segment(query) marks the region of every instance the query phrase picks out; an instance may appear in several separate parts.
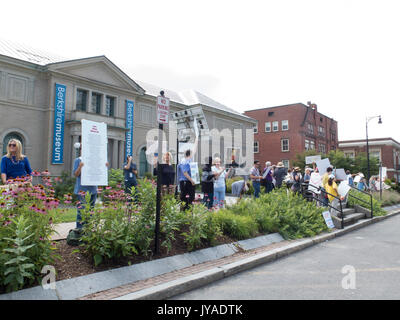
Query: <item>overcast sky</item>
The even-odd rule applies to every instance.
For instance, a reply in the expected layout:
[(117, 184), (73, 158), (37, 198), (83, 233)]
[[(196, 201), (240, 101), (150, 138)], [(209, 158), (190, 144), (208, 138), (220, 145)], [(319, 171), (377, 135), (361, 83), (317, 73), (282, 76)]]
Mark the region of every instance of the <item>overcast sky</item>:
[(369, 121), (369, 138), (391, 137), (400, 142), (399, 117), (400, 41), (399, 1), (339, 0), (331, 1), (317, 0), (241, 1), (209, 0), (193, 1), (189, 0), (95, 1), (1, 1), (0, 37), (69, 58), (80, 58), (104, 54), (134, 80), (139, 80), (177, 91), (194, 89), (229, 107), (241, 112), (252, 109), (309, 101), (316, 103), (320, 112), (339, 121), (339, 139), (364, 139), (366, 118), (381, 114), (383, 124), (378, 126), (377, 119)]

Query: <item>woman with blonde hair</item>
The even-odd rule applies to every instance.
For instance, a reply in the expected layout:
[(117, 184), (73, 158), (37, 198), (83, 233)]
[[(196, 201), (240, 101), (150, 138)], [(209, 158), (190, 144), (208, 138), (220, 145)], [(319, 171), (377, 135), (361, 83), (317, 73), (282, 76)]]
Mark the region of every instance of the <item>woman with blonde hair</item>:
[(154, 166), (153, 175), (157, 176), (159, 171), (160, 173), (161, 178), (162, 192), (163, 194), (167, 193), (170, 194), (174, 193), (175, 185), (174, 186), (175, 176), (175, 172), (174, 167), (172, 164), (172, 155), (170, 152), (166, 152), (163, 156), (162, 159), (162, 163), (159, 164), (159, 169), (156, 161)]
[(225, 198), (226, 183), (225, 181), (226, 177), (230, 175), (229, 174), (232, 169), (230, 167), (228, 172), (226, 172), (224, 167), (221, 166), (221, 162), (220, 158), (216, 157), (214, 160), (214, 166), (212, 167), (212, 171), (214, 174), (214, 197), (215, 203), (214, 205), (218, 208), (224, 208)]
[(22, 145), (20, 141), (16, 139), (12, 139), (8, 141), (7, 150), (7, 154), (2, 157), (1, 164), (1, 179), (3, 184), (6, 184), (7, 180), (12, 179), (21, 178), (26, 176), (30, 176), (32, 172), (28, 158), (22, 154)]

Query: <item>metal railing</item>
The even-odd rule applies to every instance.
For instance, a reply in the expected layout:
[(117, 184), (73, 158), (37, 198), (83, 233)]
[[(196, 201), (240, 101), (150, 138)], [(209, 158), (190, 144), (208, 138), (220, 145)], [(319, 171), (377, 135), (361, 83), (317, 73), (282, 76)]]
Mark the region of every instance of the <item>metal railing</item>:
[[(344, 227), (344, 218), (342, 201), (339, 197), (332, 194), (328, 192), (324, 189), (315, 185), (307, 183), (302, 183), (301, 186), (301, 192), (302, 194), (306, 199), (311, 197), (305, 195), (309, 192), (312, 196), (311, 198), (315, 201), (320, 203), (324, 206), (331, 208), (340, 213), (340, 217), (339, 215), (337, 216), (341, 218), (341, 229), (345, 228)], [(317, 190), (321, 192), (324, 196), (328, 196), (329, 195), (338, 200), (339, 201), (340, 209), (337, 208), (331, 205), (330, 201), (327, 202), (320, 199), (318, 194), (311, 190), (307, 190), (309, 185), (310, 185)]]
[(352, 189), (364, 194), (368, 195), (370, 199), (370, 201), (369, 202), (363, 199), (359, 198), (352, 194), (348, 193), (349, 197), (355, 198), (356, 199), (369, 206), (370, 206), (371, 216), (371, 220), (373, 217), (373, 198), (372, 194), (363, 190), (361, 190), (351, 185), (349, 185)]

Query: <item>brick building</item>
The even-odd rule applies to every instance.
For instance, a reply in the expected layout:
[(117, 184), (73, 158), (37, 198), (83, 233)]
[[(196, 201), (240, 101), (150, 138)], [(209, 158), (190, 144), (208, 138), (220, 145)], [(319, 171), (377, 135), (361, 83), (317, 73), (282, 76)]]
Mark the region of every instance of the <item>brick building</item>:
[[(369, 153), (370, 157), (376, 156), (382, 164), (382, 166), (387, 168), (387, 174), (388, 178), (395, 178), (396, 181), (400, 181), (400, 143), (395, 140), (391, 138), (378, 138), (376, 139), (368, 139), (369, 147)], [(339, 149), (343, 151), (345, 155), (352, 158), (356, 157), (358, 153), (366, 153), (366, 142), (365, 138), (360, 140), (348, 140), (339, 142)]]
[(337, 121), (322, 114), (317, 109), (317, 105), (308, 102), (308, 106), (302, 103), (298, 103), (266, 108), (245, 111), (244, 114), (258, 121), (257, 125), (254, 129), (254, 159), (262, 162), (271, 161), (274, 165), (281, 160), (286, 167), (290, 167), (295, 159), (296, 155), (306, 150), (315, 150), (322, 153), (337, 149), (338, 145)]

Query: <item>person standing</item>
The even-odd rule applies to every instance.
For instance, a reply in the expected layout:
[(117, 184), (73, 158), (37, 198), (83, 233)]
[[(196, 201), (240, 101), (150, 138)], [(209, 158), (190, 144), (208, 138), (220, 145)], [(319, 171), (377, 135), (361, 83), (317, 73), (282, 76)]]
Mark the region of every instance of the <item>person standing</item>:
[(325, 187), (329, 179), (329, 177), (332, 173), (333, 171), (332, 167), (328, 167), (326, 170), (326, 171), (322, 177), (322, 187), (321, 187), (323, 203), (324, 206), (327, 206), (329, 202), (329, 200), (328, 195), (323, 191), (326, 191)]
[(251, 168), (250, 173), (250, 178), (252, 181), (253, 186), (254, 190), (254, 196), (255, 198), (259, 198), (261, 181), (262, 177), (260, 174), (260, 163), (257, 159), (255, 162), (254, 160), (254, 166)]
[(265, 163), (265, 167), (262, 173), (262, 176), (265, 177), (264, 180), (265, 193), (268, 193), (272, 191), (274, 187), (273, 184), (273, 173), (271, 163), (272, 162), (268, 161)]
[[(97, 197), (97, 186), (89, 186), (81, 185), (81, 171), (84, 164), (82, 161), (81, 157), (77, 157), (74, 161), (73, 173), (76, 178), (75, 186), (74, 189), (74, 193), (77, 197), (78, 202), (77, 205), (77, 209), (76, 228), (80, 230), (83, 226), (81, 222), (82, 219), (81, 214), (81, 210), (85, 209), (86, 200), (85, 196), (88, 191), (90, 195), (90, 208), (94, 208)], [(81, 146), (80, 144), (79, 149), (81, 153)], [(105, 165), (108, 167), (108, 161)]]
[(133, 160), (132, 156), (127, 156), (127, 160), (126, 161), (123, 165), (124, 179), (125, 189), (125, 193), (128, 194), (133, 195), (136, 200), (137, 175), (137, 167), (136, 163), (133, 162)]
[(321, 206), (321, 204), (325, 202), (324, 201), (322, 197), (325, 195), (323, 194), (322, 194), (320, 190), (322, 186), (322, 179), (321, 175), (320, 175), (317, 167), (315, 167), (313, 172), (311, 173), (308, 188), (309, 191), (315, 194), (316, 202), (317, 202), (317, 206)]
[(192, 161), (192, 153), (189, 149), (185, 153), (185, 157), (182, 161), (178, 166), (178, 177), (181, 194), (180, 192), (180, 200), (185, 204), (182, 210), (187, 210), (194, 200), (195, 196), (195, 183), (191, 176), (190, 164)]
[(11, 179), (20, 178), (28, 176), (30, 182), (32, 170), (28, 158), (22, 154), (22, 145), (20, 141), (16, 139), (12, 139), (8, 141), (7, 150), (7, 154), (2, 157), (1, 164), (1, 179), (3, 184), (7, 184), (7, 180)]
[(347, 182), (349, 186), (354, 186), (354, 180), (352, 175), (350, 171), (351, 170), (346, 170)]
[(209, 209), (213, 208), (214, 194), (214, 177), (215, 175), (212, 170), (212, 157), (208, 157), (206, 160), (207, 163), (205, 165), (202, 170), (201, 186), (201, 190), (204, 194), (203, 199), (203, 204)]
[(285, 168), (282, 162), (278, 162), (275, 170), (274, 171), (273, 175), (276, 181), (276, 188), (280, 188), (282, 185), (282, 183), (287, 173)]
[(175, 186), (174, 181), (175, 183), (175, 171), (173, 165), (171, 164), (172, 160), (172, 156), (170, 152), (166, 152), (163, 156), (163, 157), (162, 161), (164, 162), (158, 165), (156, 161), (155, 166), (153, 172), (153, 176), (157, 176), (160, 171), (162, 189), (162, 193), (164, 196), (167, 192), (167, 194), (171, 194), (174, 192)]
[(335, 213), (337, 217), (341, 218), (341, 214), (340, 212), (339, 214), (337, 210), (332, 210), (333, 208), (338, 209), (340, 205), (340, 201), (344, 200), (344, 197), (340, 197), (340, 196), (338, 192), (338, 187), (335, 181), (335, 177), (332, 173), (328, 176), (328, 180), (325, 186), (325, 188), (328, 193), (328, 198), (332, 208), (329, 209), (331, 213), (331, 214)]
[(214, 166), (212, 167), (212, 171), (214, 174), (214, 197), (216, 201), (216, 207), (222, 208), (224, 207), (225, 199), (226, 182), (225, 180), (227, 175), (229, 175), (232, 169), (231, 167), (227, 172), (226, 172), (224, 167), (221, 166), (221, 162), (220, 158), (216, 157), (214, 161)]

